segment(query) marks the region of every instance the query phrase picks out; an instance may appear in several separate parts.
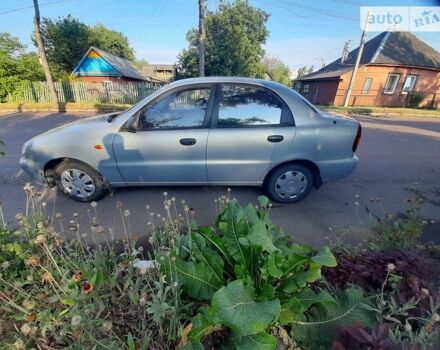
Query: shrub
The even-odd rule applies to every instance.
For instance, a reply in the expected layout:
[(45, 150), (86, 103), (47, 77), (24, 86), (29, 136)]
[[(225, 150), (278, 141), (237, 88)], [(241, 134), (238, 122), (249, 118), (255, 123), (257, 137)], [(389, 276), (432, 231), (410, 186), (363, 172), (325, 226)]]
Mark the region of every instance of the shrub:
[(418, 92), (410, 92), (408, 95), (408, 107), (413, 108), (418, 108), (420, 104), (424, 99), (424, 95), (422, 93)]

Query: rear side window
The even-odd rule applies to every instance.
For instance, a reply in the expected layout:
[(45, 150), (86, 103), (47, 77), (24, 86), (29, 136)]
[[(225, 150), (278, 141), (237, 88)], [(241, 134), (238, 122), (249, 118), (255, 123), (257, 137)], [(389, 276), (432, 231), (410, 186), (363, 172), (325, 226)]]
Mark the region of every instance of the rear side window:
[(246, 85), (226, 84), (222, 84), (219, 98), (217, 127), (243, 127), (273, 125), (289, 125), (293, 124), (293, 118), (290, 110), (281, 98), (273, 92), (267, 89)]

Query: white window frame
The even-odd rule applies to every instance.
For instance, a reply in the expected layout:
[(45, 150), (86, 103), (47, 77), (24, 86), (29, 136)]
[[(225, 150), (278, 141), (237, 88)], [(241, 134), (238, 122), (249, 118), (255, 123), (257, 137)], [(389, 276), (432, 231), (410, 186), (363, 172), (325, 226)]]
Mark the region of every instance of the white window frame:
[[(404, 94), (406, 94), (413, 91), (416, 83), (417, 79), (418, 76), (414, 74), (407, 74), (406, 76), (403, 84), (401, 93)], [(406, 83), (409, 77), (413, 77), (414, 78), (410, 87), (408, 90), (404, 90)]]
[(309, 91), (310, 85), (308, 84), (304, 84), (303, 88), (303, 92), (306, 93), (310, 92)]
[[(373, 78), (366, 78), (363, 85), (362, 89), (361, 94), (368, 94), (371, 88), (372, 82), (373, 82)], [(369, 82), (368, 86), (367, 87), (367, 82)]]
[[(401, 74), (395, 73), (390, 73), (388, 76), (387, 80), (384, 87), (384, 94), (394, 94), (395, 91), (398, 84), (400, 80)], [(392, 89), (386, 90), (388, 83), (390, 80), (392, 76), (397, 77), (394, 84), (393, 83)]]

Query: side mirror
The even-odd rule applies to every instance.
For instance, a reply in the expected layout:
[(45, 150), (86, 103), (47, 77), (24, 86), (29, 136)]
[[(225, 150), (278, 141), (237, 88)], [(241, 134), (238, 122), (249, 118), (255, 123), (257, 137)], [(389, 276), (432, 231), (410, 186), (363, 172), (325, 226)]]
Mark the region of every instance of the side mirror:
[(136, 133), (138, 128), (138, 121), (137, 114), (135, 114), (127, 121), (126, 126), (126, 130), (132, 133)]

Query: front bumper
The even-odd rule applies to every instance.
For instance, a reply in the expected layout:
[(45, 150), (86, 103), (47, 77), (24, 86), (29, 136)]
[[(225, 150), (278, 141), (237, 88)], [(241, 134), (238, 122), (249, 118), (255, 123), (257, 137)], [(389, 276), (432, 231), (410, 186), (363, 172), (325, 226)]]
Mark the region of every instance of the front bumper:
[(333, 181), (342, 178), (349, 176), (355, 169), (358, 163), (358, 157), (354, 154), (352, 158), (342, 159), (338, 160), (324, 161), (317, 162), (317, 166), (318, 166), (320, 170), (320, 174), (323, 182)]
[(46, 181), (45, 182), (44, 170), (44, 166), (41, 164), (34, 161), (34, 160), (23, 157), (21, 157), (20, 160), (20, 165), (24, 172), (31, 177), (32, 181), (33, 181), (40, 184), (44, 184)]

